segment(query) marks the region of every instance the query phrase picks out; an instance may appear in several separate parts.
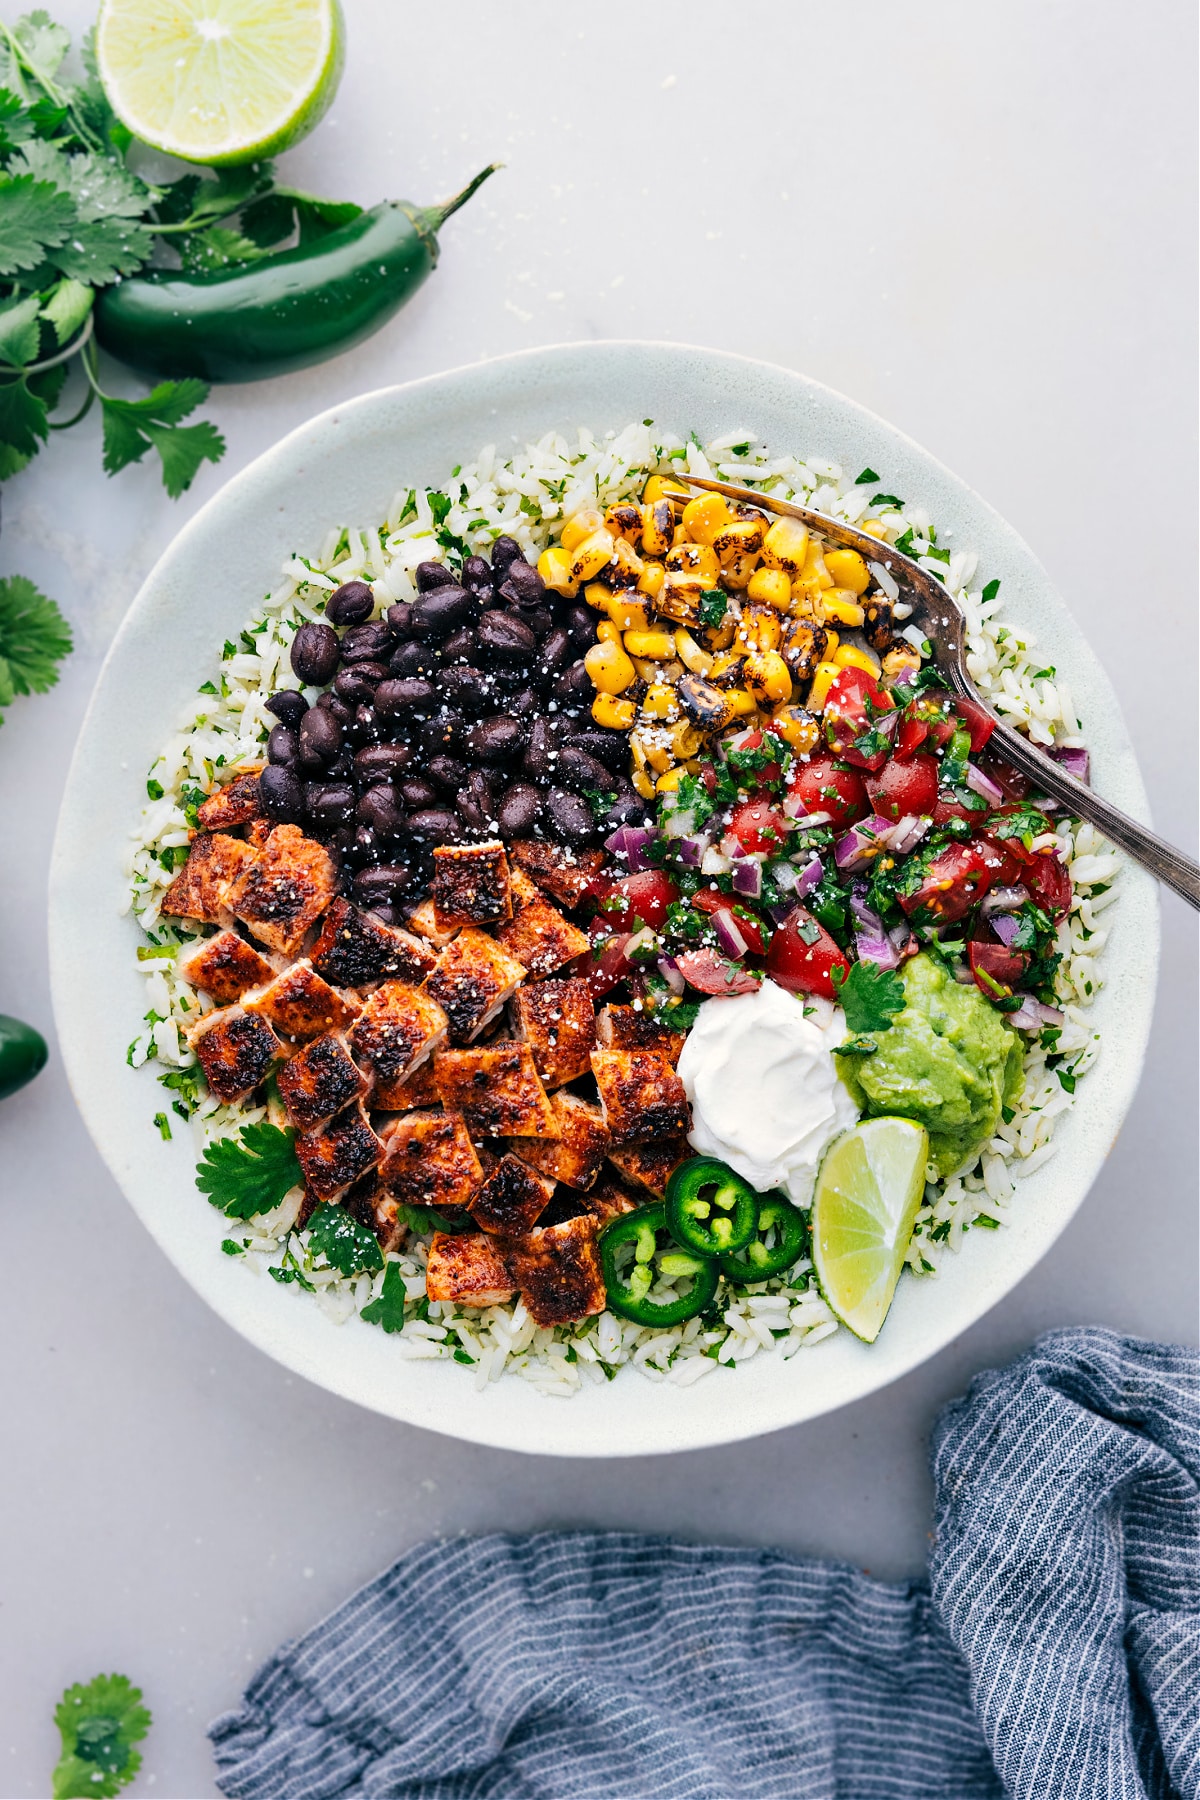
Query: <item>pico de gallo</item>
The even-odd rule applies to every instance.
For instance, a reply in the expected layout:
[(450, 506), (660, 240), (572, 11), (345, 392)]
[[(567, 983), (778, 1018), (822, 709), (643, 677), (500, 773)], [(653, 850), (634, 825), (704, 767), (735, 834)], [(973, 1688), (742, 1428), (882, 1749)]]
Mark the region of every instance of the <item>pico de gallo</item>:
[(767, 976), (791, 992), (834, 998), (856, 960), (893, 970), (924, 948), (1021, 1028), (1036, 1033), (1047, 1023), (1054, 998), (1057, 926), (1069, 911), (1073, 892), (1047, 802), (1031, 794), (1028, 782), (987, 750), (993, 721), (982, 705), (949, 692), (928, 665), (889, 683), (850, 667), (834, 681), (819, 721), (822, 741), (799, 753), (767, 724), (726, 735), (659, 802), (654, 826), (622, 826), (607, 842), (621, 872), (597, 880), (587, 975), (597, 998), (623, 986), (647, 1009), (680, 1029), (690, 1025), (702, 997), (750, 992)]

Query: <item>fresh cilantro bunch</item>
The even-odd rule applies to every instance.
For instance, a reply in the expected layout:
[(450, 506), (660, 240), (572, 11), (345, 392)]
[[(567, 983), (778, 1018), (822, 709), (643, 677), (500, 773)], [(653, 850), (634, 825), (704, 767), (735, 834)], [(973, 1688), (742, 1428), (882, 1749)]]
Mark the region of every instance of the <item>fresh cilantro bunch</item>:
[(65, 1691), (53, 1715), (62, 1739), (62, 1753), (52, 1776), (51, 1800), (83, 1800), (88, 1795), (110, 1800), (138, 1773), (142, 1759), (135, 1745), (148, 1734), (152, 1716), (142, 1704), (142, 1692), (123, 1675), (99, 1675), (87, 1684), (76, 1684)]

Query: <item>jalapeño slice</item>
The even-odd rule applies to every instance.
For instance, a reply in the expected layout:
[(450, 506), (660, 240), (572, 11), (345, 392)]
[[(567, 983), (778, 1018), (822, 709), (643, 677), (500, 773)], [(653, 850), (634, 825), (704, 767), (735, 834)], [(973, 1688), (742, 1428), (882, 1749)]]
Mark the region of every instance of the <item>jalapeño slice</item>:
[(774, 1191), (760, 1198), (756, 1234), (740, 1253), (721, 1256), (720, 1269), (730, 1283), (737, 1286), (752, 1285), (782, 1273), (799, 1260), (805, 1251), (808, 1233), (805, 1217), (781, 1192)]
[(672, 1235), (683, 1248), (703, 1256), (718, 1257), (736, 1252), (752, 1241), (758, 1221), (759, 1199), (753, 1188), (728, 1166), (715, 1158), (703, 1157), (690, 1160), (672, 1172), (665, 1193), (666, 1219)]
[[(599, 1251), (610, 1310), (635, 1322), (650, 1327), (668, 1327), (682, 1322), (704, 1310), (714, 1298), (720, 1273), (716, 1261), (681, 1249), (671, 1237), (663, 1204), (651, 1204), (614, 1219), (600, 1234)], [(677, 1282), (690, 1277), (690, 1286), (683, 1294), (659, 1301), (650, 1297), (659, 1280)]]

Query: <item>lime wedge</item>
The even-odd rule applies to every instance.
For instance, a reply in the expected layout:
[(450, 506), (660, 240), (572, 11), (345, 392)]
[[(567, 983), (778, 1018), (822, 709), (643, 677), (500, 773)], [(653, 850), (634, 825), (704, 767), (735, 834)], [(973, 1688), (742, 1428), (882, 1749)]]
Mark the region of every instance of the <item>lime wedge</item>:
[(158, 149), (185, 160), (211, 165), (240, 164), (279, 154), (308, 133), (324, 114), (336, 91), (343, 64), (344, 24), (338, 0), (102, 0), (96, 35), (97, 64), (103, 86), (116, 115), (138, 137)]
[(889, 1310), (922, 1199), (928, 1153), (928, 1135), (924, 1128), (904, 1118), (878, 1117), (859, 1124), (834, 1142), (821, 1164), (812, 1205), (812, 1255), (820, 1289), (833, 1312), (859, 1338), (873, 1343)]

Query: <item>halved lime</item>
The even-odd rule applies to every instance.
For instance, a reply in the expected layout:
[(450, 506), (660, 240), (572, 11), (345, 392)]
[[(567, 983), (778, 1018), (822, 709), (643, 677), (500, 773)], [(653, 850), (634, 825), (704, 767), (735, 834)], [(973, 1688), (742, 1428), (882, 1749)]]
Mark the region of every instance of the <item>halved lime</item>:
[(873, 1343), (889, 1310), (922, 1199), (929, 1144), (926, 1129), (907, 1119), (881, 1116), (861, 1123), (832, 1143), (820, 1167), (812, 1207), (812, 1256), (820, 1288), (833, 1313), (861, 1339)]
[(96, 35), (97, 66), (108, 99), (120, 119), (138, 137), (158, 149), (187, 161), (215, 165), (251, 162), (280, 153), (306, 135), (322, 117), (337, 90), (344, 57), (344, 24), (338, 0), (102, 0)]

